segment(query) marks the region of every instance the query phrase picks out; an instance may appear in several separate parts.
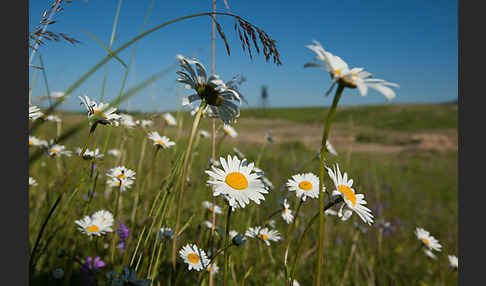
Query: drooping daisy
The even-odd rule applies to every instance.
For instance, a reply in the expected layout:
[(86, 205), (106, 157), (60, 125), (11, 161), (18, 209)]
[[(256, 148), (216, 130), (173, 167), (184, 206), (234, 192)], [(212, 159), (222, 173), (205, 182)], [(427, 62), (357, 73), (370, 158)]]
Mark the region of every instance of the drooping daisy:
[(218, 205), (214, 204), (211, 202), (207, 201), (203, 201), (202, 204), (203, 207), (207, 209), (211, 212), (214, 212), (216, 214), (221, 214), (223, 213), (222, 209)]
[(449, 262), (450, 264), (450, 268), (456, 270), (458, 269), (458, 257), (454, 255), (448, 255)]
[(79, 97), (82, 103), (80, 104), (84, 104), (88, 112), (88, 117), (91, 118), (100, 112), (101, 118), (97, 122), (104, 125), (108, 124), (111, 125), (118, 126), (121, 116), (115, 113), (117, 111), (115, 107), (108, 108), (109, 104), (103, 103), (97, 103), (89, 98), (86, 94), (84, 97)]
[(123, 166), (119, 166), (111, 169), (106, 173), (107, 176), (119, 179), (129, 179), (134, 180), (136, 172)]
[[(207, 74), (203, 65), (195, 59), (187, 59), (180, 55), (178, 55), (180, 66), (183, 70), (176, 73), (180, 76), (176, 81), (190, 85), (197, 93), (190, 96), (188, 98), (189, 103), (199, 100), (205, 100), (214, 115), (217, 115), (225, 123), (233, 123), (240, 113), (239, 107), (236, 103), (241, 103), (241, 98), (239, 92), (233, 88), (228, 86), (220, 79), (218, 75), (211, 75), (207, 80)], [(191, 64), (195, 64), (196, 70), (192, 68)]]
[(270, 132), (265, 132), (264, 137), (267, 142), (272, 143), (274, 142), (273, 137)]
[(31, 120), (35, 120), (41, 117), (43, 114), (40, 110), (40, 108), (34, 105), (29, 105), (29, 119)]
[[(396, 84), (385, 81), (386, 80), (370, 78), (373, 75), (362, 68), (354, 68), (350, 69), (347, 64), (341, 58), (330, 53), (323, 48), (319, 42), (314, 40), (314, 45), (307, 45), (306, 47), (314, 51), (317, 55), (316, 59), (324, 63), (326, 70), (330, 73), (333, 83), (327, 92), (326, 95), (330, 93), (337, 82), (338, 83), (343, 86), (351, 88), (358, 88), (361, 95), (366, 96), (368, 87), (374, 88), (385, 96), (389, 100), (395, 97), (395, 92), (387, 86), (400, 87)], [(320, 63), (308, 63), (303, 66), (306, 67), (323, 67)]]
[(173, 114), (168, 113), (164, 113), (162, 116), (164, 120), (165, 123), (170, 126), (176, 126), (177, 124), (176, 119), (171, 115)]
[(440, 243), (439, 243), (437, 239), (430, 235), (430, 233), (422, 228), (418, 227), (417, 226), (415, 233), (418, 239), (427, 247), (431, 250), (439, 251), (440, 252), (442, 247)]
[(438, 259), (437, 258), (437, 256), (430, 250), (426, 248), (424, 250), (425, 255), (434, 260)]
[(253, 238), (257, 238), (261, 240), (268, 246), (270, 246), (270, 241), (272, 241), (276, 242), (282, 239), (279, 232), (276, 230), (271, 230), (265, 227), (266, 228), (262, 228), (259, 226), (255, 226), (257, 227), (250, 227), (245, 233), (246, 236)]
[(235, 129), (231, 126), (227, 124), (224, 124), (223, 126), (223, 130), (225, 134), (230, 136), (230, 137), (234, 138), (238, 136), (238, 134)]
[(341, 207), (338, 213), (339, 218), (343, 216), (343, 210), (344, 206), (345, 206), (354, 212), (366, 223), (370, 225), (373, 223), (373, 216), (370, 209), (363, 205), (368, 204), (364, 199), (364, 194), (356, 194), (354, 189), (352, 188), (353, 182), (352, 178), (348, 180), (347, 172), (344, 172), (344, 175), (341, 175), (338, 164), (336, 164), (333, 170), (327, 167), (326, 168), (330, 177), (334, 184), (336, 189), (332, 193), (333, 196), (341, 196), (345, 203), (341, 205)]
[(108, 232), (113, 232), (112, 226), (114, 221), (110, 220), (105, 220), (104, 221), (102, 217), (96, 217), (96, 218), (88, 216), (85, 216), (84, 218), (80, 220), (76, 220), (75, 222), (78, 226), (78, 230), (85, 234), (89, 236), (96, 235), (96, 236), (100, 236)]
[(200, 271), (207, 267), (209, 263), (209, 259), (208, 259), (204, 250), (200, 249), (194, 244), (186, 244), (179, 252), (180, 257), (184, 259), (184, 261), (188, 266), (188, 270), (195, 269), (193, 270)]
[(29, 176), (29, 186), (36, 186), (38, 185), (36, 180), (33, 178)]
[(234, 230), (230, 230), (229, 234), (233, 244), (237, 246), (240, 246), (246, 243), (246, 239), (244, 235)]
[[(314, 198), (319, 198), (319, 178), (312, 173), (306, 173), (304, 174), (299, 174), (293, 175), (291, 179), (288, 180), (286, 184), (290, 192), (291, 191), (296, 191), (296, 196), (304, 201), (305, 201), (307, 197)], [(323, 186), (323, 192), (325, 189)]]
[(165, 136), (161, 136), (155, 131), (148, 133), (148, 138), (152, 140), (154, 145), (161, 148), (166, 149), (170, 148), (170, 147), (175, 145), (175, 142), (170, 141), (170, 139), (169, 138)]
[(119, 119), (121, 126), (127, 127), (128, 128), (132, 128), (136, 126), (136, 124), (132, 116), (128, 114), (120, 114), (120, 119)]
[(284, 199), (282, 206), (282, 211), (281, 215), (284, 220), (285, 220), (287, 224), (289, 224), (293, 221), (294, 217), (292, 214), (292, 210), (289, 209), (289, 204), (287, 203), (287, 199)]
[[(95, 159), (100, 159), (104, 157), (104, 154), (101, 154), (99, 148), (94, 149), (96, 150), (92, 150), (86, 149), (84, 155), (83, 154), (83, 159), (88, 160)], [(76, 148), (76, 152), (79, 156), (81, 154), (82, 150), (80, 147)]]
[(206, 267), (206, 271), (211, 272), (214, 274), (218, 273), (219, 269), (219, 268), (215, 262), (213, 262), (213, 263), (209, 265)]
[(223, 195), (226, 198), (231, 206), (244, 208), (251, 200), (258, 204), (266, 198), (262, 195), (268, 193), (263, 184), (259, 179), (259, 175), (253, 172), (254, 163), (243, 166), (241, 161), (235, 155), (232, 159), (229, 154), (226, 161), (222, 156), (220, 160), (223, 170), (212, 166), (212, 171), (208, 170), (205, 171), (210, 177), (207, 183), (214, 186), (213, 196)]
[(111, 149), (107, 151), (109, 155), (116, 156), (114, 157), (118, 157), (122, 154), (121, 153), (119, 150), (115, 149)]
[(63, 145), (55, 144), (48, 148), (48, 154), (53, 157), (54, 156), (64, 155), (68, 157), (72, 156), (71, 155), (71, 151), (65, 149), (67, 148)]
[(204, 138), (210, 138), (211, 134), (210, 136), (210, 133), (204, 130), (199, 130), (199, 135)]

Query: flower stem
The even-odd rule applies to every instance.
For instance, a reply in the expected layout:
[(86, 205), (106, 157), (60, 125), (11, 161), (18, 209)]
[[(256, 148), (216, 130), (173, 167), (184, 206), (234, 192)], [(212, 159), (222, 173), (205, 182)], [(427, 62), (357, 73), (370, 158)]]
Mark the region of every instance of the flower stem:
[[(223, 277), (223, 286), (227, 286), (228, 284), (228, 263), (229, 253), (228, 248), (230, 247), (226, 247), (224, 251), (224, 264), (225, 262)], [(229, 204), (228, 206), (227, 218), (226, 223), (225, 244), (223, 245), (228, 245), (229, 236), (230, 226), (230, 218), (232, 210), (232, 208)]]
[(176, 266), (176, 262), (177, 238), (180, 226), (180, 222), (182, 211), (184, 194), (184, 190), (186, 179), (188, 164), (191, 152), (194, 139), (201, 117), (202, 111), (206, 106), (205, 100), (202, 100), (201, 104), (196, 114), (193, 124), (188, 146), (187, 147), (184, 160), (180, 186), (180, 191), (178, 205), (175, 230), (174, 234), (172, 252), (172, 267), (175, 272)]
[(337, 108), (337, 105), (344, 89), (344, 85), (339, 84), (334, 97), (331, 108), (329, 110), (322, 139), (321, 146), (320, 155), (321, 159), (320, 161), (319, 184), (319, 228), (318, 255), (318, 262), (316, 265), (316, 286), (320, 286), (321, 278), (321, 273), (323, 261), (323, 251), (324, 229), (324, 196), (322, 192), (325, 168), (324, 161), (325, 161), (326, 143), (330, 129), (331, 123)]
[(285, 276), (288, 281), (288, 276), (289, 274), (287, 270), (288, 268), (287, 261), (289, 249), (291, 241), (291, 238), (293, 234), (294, 229), (298, 216), (300, 212), (301, 207), (303, 203), (303, 198), (302, 200), (301, 198), (298, 206), (296, 210), (295, 217), (290, 226), (286, 236), (286, 246), (284, 254), (284, 264)]
[[(321, 212), (317, 212), (311, 219), (307, 225), (303, 233), (300, 238), (296, 252), (290, 274), (291, 280), (289, 285), (293, 285), (294, 276), (295, 270), (298, 260), (300, 257), (300, 251), (302, 247), (305, 238), (315, 220), (317, 219), (320, 213)], [(333, 201), (329, 202), (324, 208), (324, 211), (344, 200), (340, 197)]]

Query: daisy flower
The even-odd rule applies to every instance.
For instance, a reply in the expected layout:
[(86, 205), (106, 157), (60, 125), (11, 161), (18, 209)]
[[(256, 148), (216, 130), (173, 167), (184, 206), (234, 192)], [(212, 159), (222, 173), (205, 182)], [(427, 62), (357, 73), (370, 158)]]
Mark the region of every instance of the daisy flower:
[(107, 224), (111, 224), (111, 226), (114, 222), (114, 218), (112, 213), (108, 211), (104, 210), (100, 210), (92, 214), (91, 218), (94, 220), (100, 220), (102, 223)]
[(170, 141), (170, 139), (169, 138), (165, 136), (161, 136), (155, 131), (148, 133), (148, 138), (152, 140), (154, 145), (161, 148), (166, 149), (170, 148), (170, 147), (175, 145), (175, 142)]
[(213, 264), (207, 266), (206, 269), (206, 271), (211, 272), (214, 274), (218, 273), (219, 269), (219, 268), (215, 262), (211, 263)]
[(129, 179), (133, 180), (135, 179), (135, 175), (136, 173), (134, 171), (123, 166), (119, 166), (111, 169), (106, 173), (107, 176), (119, 179)]
[(207, 209), (211, 212), (213, 212), (217, 214), (222, 214), (223, 212), (221, 208), (222, 207), (217, 206), (217, 205), (212, 203), (212, 202), (207, 201), (203, 201), (202, 204), (203, 207)]
[(276, 242), (282, 239), (279, 232), (276, 230), (270, 230), (267, 228), (262, 228), (259, 226), (255, 227), (250, 227), (245, 233), (245, 235), (252, 238), (256, 238), (260, 239), (268, 246), (270, 246), (270, 241), (272, 241)]
[[(348, 65), (339, 57), (332, 54), (324, 49), (319, 42), (314, 40), (314, 45), (307, 45), (306, 47), (314, 51), (317, 55), (316, 59), (324, 63), (324, 66), (331, 76), (333, 83), (325, 95), (327, 95), (331, 92), (336, 83), (351, 88), (357, 88), (362, 96), (366, 96), (368, 88), (373, 88), (384, 95), (389, 100), (395, 97), (395, 92), (388, 86), (399, 87), (399, 85), (380, 79), (371, 78), (372, 74), (366, 71), (362, 68), (355, 68), (349, 69)], [(324, 67), (319, 63), (308, 63), (303, 66), (306, 67)]]
[[(299, 174), (293, 175), (291, 179), (288, 180), (286, 184), (290, 191), (296, 191), (296, 196), (304, 201), (305, 201), (307, 197), (314, 198), (319, 198), (319, 178), (312, 173), (305, 173), (303, 174)], [(325, 189), (323, 186), (323, 192)]]
[(122, 179), (114, 177), (109, 177), (111, 178), (107, 180), (107, 184), (111, 187), (119, 187), (121, 192), (125, 192), (124, 191), (132, 186), (134, 182), (132, 179), (126, 179), (128, 178)]
[(143, 128), (145, 128), (149, 126), (153, 125), (153, 121), (151, 120), (138, 120), (137, 119), (136, 124), (142, 127)]
[(341, 208), (340, 211), (341, 212), (334, 211), (336, 210), (328, 209), (323, 213), (326, 215), (331, 215), (340, 217), (341, 220), (344, 221), (348, 220), (352, 215), (352, 211), (349, 209), (345, 209), (344, 212)]
[(29, 186), (36, 186), (38, 185), (36, 180), (33, 178), (29, 176)]
[[(213, 228), (213, 225), (211, 221), (207, 220), (202, 223), (207, 227), (211, 229)], [(217, 228), (217, 226), (214, 226), (214, 228)]]
[(29, 119), (31, 120), (35, 120), (41, 117), (43, 114), (40, 110), (40, 108), (34, 105), (29, 105)]
[(119, 157), (121, 153), (119, 150), (115, 149), (111, 149), (107, 151), (109, 155), (116, 156), (114, 157)]
[(352, 188), (353, 182), (352, 178), (348, 180), (347, 172), (344, 172), (344, 175), (341, 175), (338, 164), (336, 164), (333, 170), (327, 167), (326, 168), (330, 177), (332, 180), (336, 188), (331, 195), (336, 196), (341, 196), (345, 203), (341, 207), (338, 213), (339, 218), (343, 216), (343, 210), (344, 206), (357, 213), (360, 218), (366, 223), (370, 225), (373, 223), (373, 216), (370, 209), (363, 205), (368, 204), (364, 199), (364, 194), (356, 194), (354, 189)]
[(233, 244), (237, 246), (241, 246), (242, 245), (246, 242), (246, 238), (240, 233), (234, 230), (230, 230), (229, 234)]
[(71, 151), (67, 150), (65, 150), (65, 146), (63, 145), (55, 144), (48, 148), (48, 153), (50, 156), (63, 155), (70, 157), (71, 155)]
[(132, 128), (136, 126), (136, 124), (132, 116), (128, 114), (119, 114), (120, 118), (119, 120), (121, 125), (128, 128)]
[(454, 255), (448, 255), (448, 257), (451, 269), (458, 269), (458, 257)]
[(210, 133), (204, 130), (200, 130), (199, 133), (200, 136), (204, 138), (210, 138), (211, 134), (210, 136)]
[(195, 269), (196, 271), (200, 271), (204, 269), (208, 266), (209, 262), (209, 259), (208, 259), (204, 250), (200, 249), (194, 244), (188, 244), (182, 248), (179, 252), (179, 256), (184, 259), (184, 261), (188, 266), (188, 270)]
[(51, 115), (53, 114), (46, 116), (42, 117), (47, 121), (60, 122), (62, 121), (59, 116), (55, 115)]
[(417, 227), (415, 233), (418, 239), (422, 241), (424, 245), (430, 249), (430, 250), (441, 251), (442, 246), (440, 244), (437, 239), (430, 235), (430, 233), (422, 228), (418, 227)]
[(223, 130), (225, 134), (230, 136), (230, 137), (234, 138), (238, 136), (238, 134), (235, 129), (231, 126), (227, 124), (224, 124), (223, 126)]
[(79, 98), (86, 108), (88, 112), (88, 117), (91, 118), (100, 112), (101, 118), (97, 122), (104, 125), (108, 124), (111, 125), (118, 126), (121, 116), (115, 113), (117, 108), (112, 107), (108, 108), (109, 104), (103, 103), (97, 103), (89, 98), (89, 96), (79, 97)]
[(164, 113), (162, 116), (164, 120), (165, 123), (170, 126), (176, 126), (177, 124), (176, 119), (169, 113)]
[(34, 136), (29, 136), (29, 147), (34, 146), (42, 146), (42, 140), (41, 140)]
[[(180, 76), (176, 81), (187, 84), (196, 91), (196, 93), (188, 97), (186, 101), (190, 104), (195, 101), (200, 100), (205, 100), (213, 114), (219, 117), (225, 123), (233, 122), (240, 114), (239, 106), (234, 102), (241, 103), (240, 93), (231, 85), (229, 87), (220, 79), (218, 75), (212, 75), (208, 78), (204, 67), (197, 59), (187, 59), (180, 55), (177, 55), (181, 67), (183, 71), (179, 71), (176, 73)], [(196, 70), (194, 70), (191, 64), (195, 64)]]
[(212, 171), (207, 170), (205, 171), (210, 177), (207, 183), (214, 186), (213, 196), (223, 195), (228, 201), (231, 206), (244, 208), (249, 202), (251, 200), (258, 204), (264, 199), (263, 193), (264, 194), (268, 193), (263, 184), (259, 179), (259, 175), (253, 172), (254, 163), (251, 163), (244, 167), (236, 155), (232, 159), (229, 154), (226, 161), (222, 156), (220, 160), (223, 170), (212, 166)]
[(267, 142), (272, 143), (274, 142), (273, 137), (270, 132), (265, 132), (264, 137)]
[(293, 221), (294, 217), (292, 214), (292, 212), (289, 208), (289, 204), (287, 203), (287, 199), (286, 199), (283, 201), (282, 208), (283, 206), (281, 215), (284, 220), (285, 220), (287, 224), (289, 224)]
[(99, 236), (103, 235), (108, 232), (113, 232), (112, 226), (113, 224), (113, 220), (104, 220), (104, 217), (98, 216), (94, 217), (86, 216), (82, 219), (74, 221), (77, 226), (78, 224), (78, 230), (87, 235), (90, 236), (94, 235)]

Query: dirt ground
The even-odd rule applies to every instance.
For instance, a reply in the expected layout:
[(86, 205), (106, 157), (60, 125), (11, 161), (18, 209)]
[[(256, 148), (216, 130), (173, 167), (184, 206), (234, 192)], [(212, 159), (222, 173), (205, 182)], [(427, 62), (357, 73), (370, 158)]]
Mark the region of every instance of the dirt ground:
[[(345, 124), (334, 124), (330, 132), (329, 140), (338, 152), (345, 152), (349, 151), (362, 152), (400, 152), (406, 150), (449, 151), (458, 151), (458, 135), (456, 129), (443, 129), (424, 132), (386, 132), (380, 131), (381, 134), (385, 133), (389, 140), (399, 142), (396, 144), (382, 144), (374, 142), (361, 142), (357, 140), (357, 135), (364, 130), (368, 133), (374, 133), (373, 128), (367, 128), (352, 126)], [(293, 142), (300, 141), (306, 146), (313, 149), (318, 149), (322, 140), (323, 126), (318, 124), (304, 124), (283, 120), (275, 120), (244, 118), (239, 120), (236, 127), (239, 134), (239, 139), (250, 142), (263, 143), (265, 139), (263, 135), (267, 132), (271, 133), (275, 143)]]

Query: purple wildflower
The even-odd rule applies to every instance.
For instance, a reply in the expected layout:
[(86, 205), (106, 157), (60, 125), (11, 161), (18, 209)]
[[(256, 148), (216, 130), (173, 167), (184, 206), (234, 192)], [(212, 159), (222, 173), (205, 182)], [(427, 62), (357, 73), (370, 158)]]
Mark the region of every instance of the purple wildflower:
[(92, 275), (97, 273), (99, 269), (106, 266), (105, 262), (101, 260), (102, 259), (98, 256), (97, 256), (93, 259), (92, 257), (88, 257), (84, 258), (85, 262), (81, 267), (80, 269), (82, 273), (82, 277), (83, 285), (94, 285), (94, 275)]
[(127, 226), (119, 221), (119, 225), (117, 231), (118, 231), (119, 241), (120, 241), (118, 245), (117, 244), (117, 248), (124, 249), (126, 249), (126, 241), (129, 235), (130, 231)]

